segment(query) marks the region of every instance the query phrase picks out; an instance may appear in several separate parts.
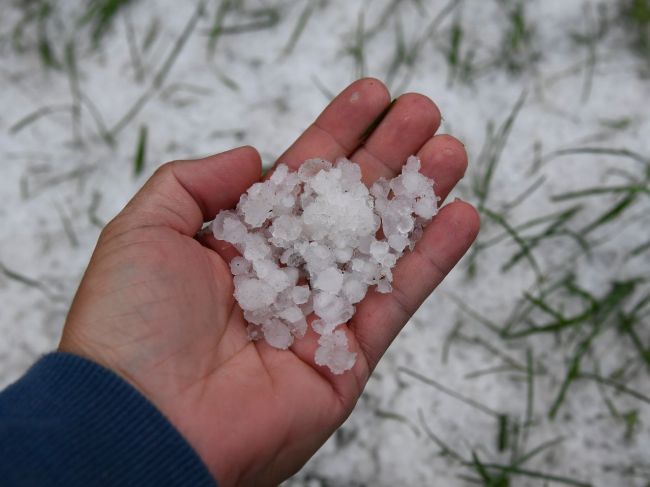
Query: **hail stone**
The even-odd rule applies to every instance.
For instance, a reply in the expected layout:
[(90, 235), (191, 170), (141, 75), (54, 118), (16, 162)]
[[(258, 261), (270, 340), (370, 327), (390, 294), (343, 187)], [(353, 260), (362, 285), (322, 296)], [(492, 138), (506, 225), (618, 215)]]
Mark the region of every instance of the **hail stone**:
[(229, 242), (242, 254), (230, 261), (230, 270), (234, 277), (235, 297), (248, 323), (247, 333), (251, 340), (263, 339), (275, 348), (286, 349), (306, 334), (309, 326), (306, 317), (312, 313), (311, 328), (320, 335), (315, 356), (316, 363), (327, 367), (335, 374), (343, 373), (354, 365), (356, 354), (350, 351), (347, 336), (341, 327), (353, 316), (356, 304), (364, 299), (369, 286), (374, 286), (377, 292), (389, 293), (392, 289), (392, 268), (407, 248), (411, 250), (422, 234), (424, 225), (437, 213), (437, 198), (433, 189), (433, 181), (420, 173), (420, 162), (411, 155), (398, 176), (391, 180), (379, 179), (368, 189), (361, 181), (361, 167), (345, 159), (339, 159), (334, 165), (322, 159), (304, 161), (297, 172), (290, 172), (287, 166), (279, 165), (267, 181), (254, 184), (241, 198), (235, 210), (224, 210), (217, 215), (210, 226), (215, 238)]

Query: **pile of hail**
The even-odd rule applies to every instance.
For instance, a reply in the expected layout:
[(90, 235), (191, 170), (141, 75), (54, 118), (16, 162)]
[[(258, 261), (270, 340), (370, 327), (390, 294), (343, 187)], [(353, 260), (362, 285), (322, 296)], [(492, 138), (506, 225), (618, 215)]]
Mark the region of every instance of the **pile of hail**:
[(314, 314), (310, 327), (319, 337), (314, 361), (339, 375), (355, 364), (356, 354), (349, 351), (346, 333), (337, 327), (351, 319), (355, 311), (354, 305), (364, 299), (369, 286), (376, 286), (376, 292), (391, 293), (392, 268), (406, 249), (411, 249), (422, 234), (424, 225), (437, 213), (437, 203), (432, 180), (420, 173), (420, 161), (412, 155), (403, 167), (401, 174), (391, 180), (379, 179), (368, 189), (361, 181), (361, 171), (358, 165), (342, 157), (334, 165), (322, 159), (312, 159), (303, 163), (297, 172), (291, 172), (286, 165), (278, 165), (268, 180), (252, 185), (241, 198), (235, 210), (220, 211), (211, 226), (214, 237), (234, 245), (241, 255), (232, 259), (229, 266), (234, 277), (234, 295), (248, 323), (248, 336), (253, 340), (264, 338), (273, 348), (288, 349), (296, 338), (303, 338), (308, 329), (308, 317)]

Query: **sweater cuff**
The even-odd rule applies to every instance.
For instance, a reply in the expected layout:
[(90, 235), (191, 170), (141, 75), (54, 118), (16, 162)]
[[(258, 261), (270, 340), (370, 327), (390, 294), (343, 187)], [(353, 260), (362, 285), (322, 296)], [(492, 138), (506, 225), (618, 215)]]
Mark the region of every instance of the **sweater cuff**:
[(93, 362), (71, 354), (56, 352), (44, 356), (20, 379), (0, 394), (0, 476), (4, 485), (49, 485), (146, 486), (216, 486), (215, 481), (194, 450), (164, 416), (138, 391), (116, 374)]

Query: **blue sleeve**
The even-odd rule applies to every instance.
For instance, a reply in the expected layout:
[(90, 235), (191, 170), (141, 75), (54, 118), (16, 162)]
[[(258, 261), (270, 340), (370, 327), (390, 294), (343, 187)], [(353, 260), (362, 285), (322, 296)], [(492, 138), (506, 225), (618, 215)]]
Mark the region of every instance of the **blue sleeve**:
[(112, 372), (88, 360), (70, 354), (52, 353), (42, 358), (19, 380), (0, 393), (0, 484), (5, 487), (58, 485), (70, 487), (86, 486), (206, 486), (215, 487), (215, 482), (202, 461), (182, 436), (154, 406), (132, 386)]

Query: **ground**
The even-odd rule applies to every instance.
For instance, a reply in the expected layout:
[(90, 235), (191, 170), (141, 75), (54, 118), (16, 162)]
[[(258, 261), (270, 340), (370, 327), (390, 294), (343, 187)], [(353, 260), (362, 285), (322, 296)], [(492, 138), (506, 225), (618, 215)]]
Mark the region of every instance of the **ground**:
[(386, 81), (394, 96), (407, 91), (423, 92), (438, 103), (444, 118), (441, 130), (466, 143), (471, 166), (456, 195), (478, 206), (484, 225), (476, 246), (420, 311), (389, 350), (350, 419), (287, 486), (506, 486), (551, 485), (650, 486), (650, 285), (650, 145), (647, 101), (650, 95), (650, 3), (646, 0), (597, 1), (487, 0), (264, 1), (176, 2), (171, 0), (15, 1), (3, 10), (0, 20), (0, 150), (3, 162), (0, 250), (0, 386), (15, 380), (39, 355), (55, 347), (68, 307), (101, 228), (119, 210), (155, 168), (164, 161), (206, 155), (247, 143), (258, 147), (269, 166), (340, 88), (366, 74)]

